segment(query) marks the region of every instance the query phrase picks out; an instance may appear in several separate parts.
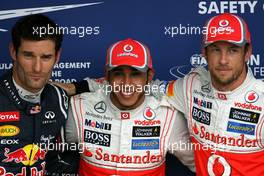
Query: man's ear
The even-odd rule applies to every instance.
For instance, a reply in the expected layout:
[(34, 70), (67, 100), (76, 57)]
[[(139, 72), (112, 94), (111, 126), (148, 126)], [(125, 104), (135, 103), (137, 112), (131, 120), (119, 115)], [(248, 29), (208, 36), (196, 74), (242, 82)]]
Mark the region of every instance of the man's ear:
[(57, 64), (58, 63), (60, 58), (62, 48), (61, 50), (61, 48), (56, 52), (55, 59), (55, 64)]
[(251, 55), (252, 55), (252, 50), (253, 50), (252, 48), (252, 44), (248, 44), (250, 45), (244, 46), (246, 47), (245, 50), (245, 62), (247, 62), (249, 60)]
[(104, 76), (105, 74), (105, 80), (109, 82), (110, 76), (110, 72), (106, 67), (104, 71), (105, 72)]
[(207, 55), (206, 48), (202, 48), (202, 54), (201, 52), (202, 56), (203, 57), (206, 59), (207, 62)]
[(147, 72), (148, 83), (150, 83), (151, 82), (153, 78), (155, 73), (154, 72), (152, 69), (149, 69)]
[(15, 49), (13, 43), (9, 43), (9, 52), (12, 59), (14, 62), (16, 59), (16, 54), (17, 54)]

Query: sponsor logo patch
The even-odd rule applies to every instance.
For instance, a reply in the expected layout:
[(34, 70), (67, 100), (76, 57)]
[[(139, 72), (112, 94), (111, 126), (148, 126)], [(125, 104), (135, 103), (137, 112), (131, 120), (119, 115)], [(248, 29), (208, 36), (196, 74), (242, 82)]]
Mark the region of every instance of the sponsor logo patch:
[(47, 111), (45, 114), (45, 120), (42, 121), (42, 124), (49, 124), (56, 123), (56, 117), (55, 119), (56, 115), (53, 111)]
[(254, 135), (255, 133), (255, 125), (244, 124), (235, 122), (230, 122), (229, 120), (227, 127), (227, 131), (232, 132), (243, 134)]
[(144, 111), (143, 115), (146, 120), (151, 120), (155, 119), (156, 115), (154, 111), (155, 110), (153, 110), (149, 107), (147, 107)]
[(95, 111), (99, 113), (105, 113), (107, 108), (106, 104), (104, 103), (106, 102), (101, 101), (97, 103), (94, 107)]
[(246, 103), (234, 102), (234, 106), (237, 107), (245, 109), (254, 110), (258, 111), (262, 111), (262, 107), (254, 105), (250, 103)]
[(247, 92), (245, 96), (245, 99), (247, 103), (253, 103), (257, 101), (259, 97), (259, 96), (256, 92), (252, 90), (252, 91)]
[(17, 111), (12, 111), (8, 112), (0, 112), (0, 122), (4, 122), (19, 121), (20, 119), (20, 113)]
[(210, 83), (209, 82), (207, 83), (206, 84), (201, 86), (201, 90), (206, 93), (210, 93), (211, 91)]
[(160, 125), (161, 123), (161, 121), (159, 120), (134, 120), (134, 123), (135, 125), (148, 126)]
[(102, 133), (94, 131), (88, 130), (85, 129), (84, 132), (84, 141), (88, 143), (95, 144), (108, 147), (110, 146), (111, 139), (111, 135), (110, 134)]
[(2, 139), (1, 141), (0, 139), (0, 144), (5, 145), (10, 145), (19, 144), (19, 139)]
[(150, 150), (159, 149), (159, 139), (134, 139), (133, 138), (132, 143), (131, 149), (134, 150)]
[(20, 130), (18, 127), (11, 125), (3, 125), (5, 126), (0, 126), (0, 136), (8, 137), (9, 136), (14, 136), (19, 134)]
[(129, 119), (130, 119), (130, 113), (128, 112), (121, 112), (120, 115), (122, 120)]
[(238, 135), (240, 136), (228, 135), (229, 136), (222, 135), (215, 133), (209, 132), (211, 131), (206, 131), (206, 127), (202, 126), (200, 126), (200, 129), (196, 126), (193, 127), (194, 132), (199, 138), (203, 140), (210, 141), (215, 144), (223, 144), (229, 146), (246, 147), (248, 148), (253, 147), (257, 147), (257, 140), (255, 139), (250, 139), (243, 134)]
[(225, 94), (221, 93), (217, 93), (217, 97), (222, 100), (227, 100), (227, 96)]
[(201, 123), (208, 125), (210, 125), (211, 115), (211, 114), (207, 112), (202, 110), (195, 107), (193, 107), (192, 111), (192, 115), (193, 119)]
[(37, 161), (46, 159), (45, 158), (46, 152), (46, 150), (42, 150), (41, 148), (34, 144), (31, 144), (27, 145), (14, 151), (10, 151), (10, 149), (9, 148), (5, 148), (4, 156), (6, 157), (2, 162), (8, 163), (10, 162), (21, 163), (27, 166), (31, 166), (35, 164)]
[(147, 150), (142, 151), (140, 154), (136, 156), (130, 153), (125, 153), (121, 154), (117, 153), (111, 153), (111, 151), (104, 151), (103, 148), (96, 148), (94, 153), (87, 148), (89, 147), (85, 147), (84, 154), (84, 155), (88, 157), (92, 157), (96, 160), (101, 161), (105, 161), (113, 163), (126, 164), (142, 164), (140, 165), (147, 163), (157, 163), (162, 161), (163, 156), (159, 153), (154, 152), (153, 155), (151, 151)]
[(201, 107), (208, 108), (208, 109), (212, 109), (212, 103), (210, 102), (208, 102), (204, 100), (199, 99), (195, 97), (193, 97), (194, 99), (193, 98), (194, 103)]
[(231, 108), (229, 116), (230, 119), (232, 119), (246, 122), (255, 123), (255, 124), (258, 123), (259, 118), (260, 114), (255, 112), (248, 111), (234, 108)]
[(111, 130), (111, 124), (107, 123), (100, 122), (88, 119), (85, 119), (85, 125), (87, 126), (91, 126), (89, 127), (100, 129), (107, 130)]
[(134, 126), (133, 128), (132, 137), (159, 137), (160, 135), (160, 126), (144, 127), (138, 126)]

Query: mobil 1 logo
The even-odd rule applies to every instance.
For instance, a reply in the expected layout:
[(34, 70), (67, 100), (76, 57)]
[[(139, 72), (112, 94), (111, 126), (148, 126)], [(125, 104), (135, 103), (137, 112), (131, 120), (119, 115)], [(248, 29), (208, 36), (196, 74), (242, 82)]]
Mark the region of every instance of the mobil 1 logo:
[(192, 115), (193, 119), (201, 123), (208, 125), (210, 125), (211, 115), (210, 113), (200, 109), (193, 106), (192, 113)]
[(85, 129), (84, 132), (84, 141), (88, 143), (95, 144), (108, 147), (110, 146), (111, 139), (111, 135), (110, 134), (102, 133), (90, 130)]

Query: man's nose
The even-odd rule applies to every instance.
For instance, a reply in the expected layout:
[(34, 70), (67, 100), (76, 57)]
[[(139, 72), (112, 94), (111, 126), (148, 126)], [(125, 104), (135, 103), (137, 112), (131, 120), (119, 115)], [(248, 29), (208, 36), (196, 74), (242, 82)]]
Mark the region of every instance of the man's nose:
[(36, 58), (33, 65), (33, 70), (36, 72), (40, 72), (41, 70), (42, 64), (41, 63), (41, 59), (40, 58)]
[(228, 62), (228, 57), (227, 52), (223, 52), (225, 51), (221, 52), (220, 59), (220, 64), (222, 65), (226, 65)]

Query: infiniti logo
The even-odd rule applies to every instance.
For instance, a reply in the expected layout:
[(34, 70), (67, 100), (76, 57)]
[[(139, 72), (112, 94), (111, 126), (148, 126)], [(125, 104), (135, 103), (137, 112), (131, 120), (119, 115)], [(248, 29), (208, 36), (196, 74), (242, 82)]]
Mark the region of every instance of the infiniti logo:
[(99, 113), (104, 113), (105, 112), (107, 107), (105, 103), (105, 102), (102, 101), (98, 103), (94, 106), (95, 111), (97, 111)]
[(55, 113), (51, 111), (47, 111), (45, 114), (45, 118), (48, 119), (54, 119), (55, 117)]

